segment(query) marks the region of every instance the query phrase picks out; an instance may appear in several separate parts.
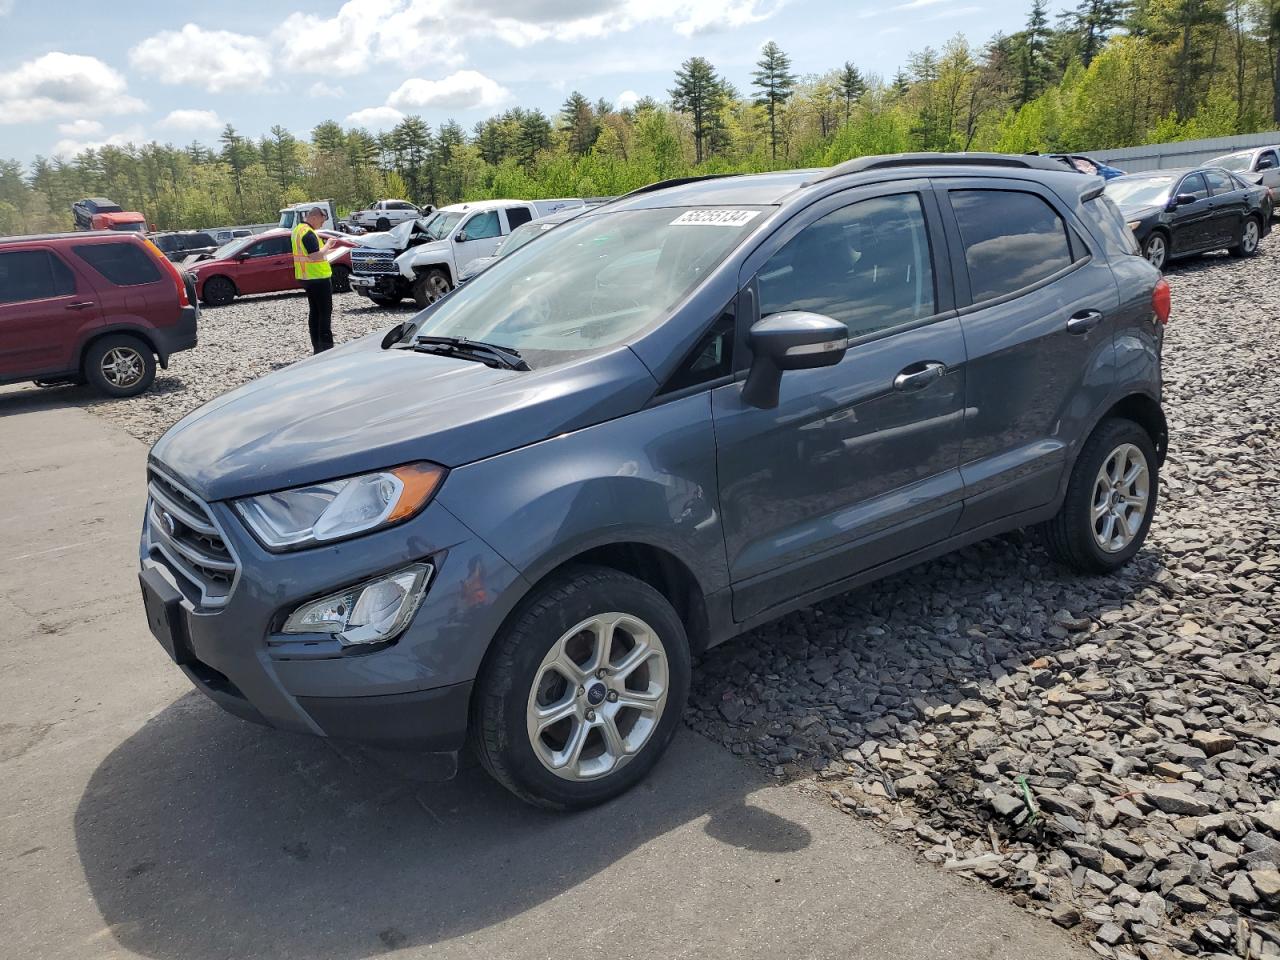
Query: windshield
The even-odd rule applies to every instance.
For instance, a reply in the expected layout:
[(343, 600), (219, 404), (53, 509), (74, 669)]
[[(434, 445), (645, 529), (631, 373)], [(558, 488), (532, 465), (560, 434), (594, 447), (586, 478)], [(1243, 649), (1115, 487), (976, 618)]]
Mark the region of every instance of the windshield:
[(1123, 207), (1158, 206), (1166, 204), (1169, 199), (1169, 193), (1177, 179), (1173, 176), (1159, 176), (1133, 179), (1121, 178), (1110, 180), (1105, 187), (1106, 194), (1111, 197), (1116, 204)]
[(212, 253), (212, 259), (222, 260), (230, 257), (237, 253), (239, 249), (247, 245), (253, 238), (251, 236), (233, 239), (220, 247)]
[(1217, 166), (1236, 172), (1248, 171), (1251, 165), (1252, 153), (1238, 153), (1216, 159), (1210, 163), (1210, 165)]
[(749, 209), (669, 208), (604, 212), (584, 215), (548, 232), (543, 240), (501, 259), (418, 318), (415, 334), (467, 338), (518, 350), (532, 367), (559, 362), (614, 346), (654, 324), (691, 291), (758, 223), (766, 208)]
[(444, 238), (461, 222), (465, 212), (441, 212), (430, 218), (423, 230), (424, 234), (431, 240), (436, 241)]
[(409, 238), (415, 227), (420, 230), (426, 230), (439, 214), (433, 214), (427, 217), (406, 220), (397, 225), (388, 232), (390, 236), (394, 238), (397, 247), (403, 247), (407, 246)]

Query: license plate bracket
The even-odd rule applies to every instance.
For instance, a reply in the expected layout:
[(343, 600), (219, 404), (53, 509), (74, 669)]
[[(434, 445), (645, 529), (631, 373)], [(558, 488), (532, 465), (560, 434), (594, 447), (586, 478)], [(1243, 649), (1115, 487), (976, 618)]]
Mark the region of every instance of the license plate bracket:
[(181, 603), (183, 598), (179, 591), (152, 566), (139, 572), (139, 580), (148, 624), (154, 636), (175, 663), (181, 665), (192, 663), (194, 659), (187, 634), (187, 622)]

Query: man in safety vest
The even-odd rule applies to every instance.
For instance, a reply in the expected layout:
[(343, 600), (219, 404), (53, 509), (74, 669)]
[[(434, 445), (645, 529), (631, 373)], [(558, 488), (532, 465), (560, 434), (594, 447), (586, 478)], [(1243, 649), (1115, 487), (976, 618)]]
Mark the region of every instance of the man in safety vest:
[(331, 326), (332, 308), (332, 269), (324, 254), (334, 246), (334, 240), (321, 243), (316, 231), (325, 222), (327, 215), (323, 208), (315, 207), (308, 212), (303, 220), (293, 228), (291, 238), (295, 277), (306, 291), (309, 311), (309, 332), (315, 354), (332, 348), (334, 344)]

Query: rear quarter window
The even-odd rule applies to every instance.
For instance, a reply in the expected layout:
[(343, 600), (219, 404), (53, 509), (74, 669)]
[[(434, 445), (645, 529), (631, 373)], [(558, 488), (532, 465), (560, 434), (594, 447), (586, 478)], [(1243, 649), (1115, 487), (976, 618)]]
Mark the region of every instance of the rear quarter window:
[(100, 275), (113, 284), (120, 286), (134, 286), (160, 281), (162, 276), (153, 258), (135, 244), (124, 242), (77, 245), (73, 248), (76, 255)]
[(1115, 203), (1104, 194), (1083, 203), (1083, 209), (1085, 217), (1097, 236), (1101, 239), (1108, 256), (1139, 255), (1139, 249), (1136, 238)]

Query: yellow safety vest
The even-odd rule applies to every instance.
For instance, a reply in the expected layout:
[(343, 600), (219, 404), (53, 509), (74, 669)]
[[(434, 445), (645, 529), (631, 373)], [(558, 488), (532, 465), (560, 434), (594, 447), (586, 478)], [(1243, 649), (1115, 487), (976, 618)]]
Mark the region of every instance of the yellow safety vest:
[(291, 233), (292, 254), (294, 263), (295, 278), (300, 281), (331, 278), (332, 274), (331, 265), (326, 260), (310, 261), (306, 259), (308, 255), (303, 244), (303, 239), (306, 234), (316, 232), (305, 222), (300, 222), (293, 229)]

